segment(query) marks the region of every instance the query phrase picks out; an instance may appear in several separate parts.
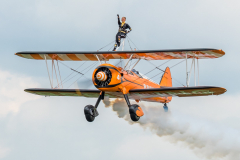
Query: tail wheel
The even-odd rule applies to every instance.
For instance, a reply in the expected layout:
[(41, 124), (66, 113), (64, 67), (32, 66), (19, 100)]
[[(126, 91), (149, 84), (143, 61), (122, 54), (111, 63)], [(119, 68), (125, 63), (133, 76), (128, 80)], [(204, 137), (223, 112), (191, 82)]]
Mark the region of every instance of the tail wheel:
[(167, 112), (168, 112), (168, 107), (166, 103), (165, 103), (163, 107), (164, 111)]
[(93, 122), (95, 118), (95, 113), (94, 115), (95, 109), (95, 107), (91, 105), (87, 105), (84, 109), (84, 113), (87, 121), (89, 122)]

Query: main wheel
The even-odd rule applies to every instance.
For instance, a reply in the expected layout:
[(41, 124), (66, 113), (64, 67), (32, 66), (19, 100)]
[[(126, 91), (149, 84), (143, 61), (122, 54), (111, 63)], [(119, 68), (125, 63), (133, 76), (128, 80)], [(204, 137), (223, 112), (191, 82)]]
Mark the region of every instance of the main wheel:
[(89, 122), (93, 122), (95, 118), (96, 117), (89, 115), (91, 114), (85, 114), (86, 120)]
[(133, 113), (131, 113), (130, 116), (133, 122), (134, 120), (135, 122), (139, 120), (141, 118), (139, 117), (135, 114)]
[(139, 120), (142, 115), (143, 117), (143, 114), (142, 109), (136, 104), (134, 104), (130, 106), (129, 109), (130, 116), (133, 122), (134, 121), (138, 121)]
[(89, 122), (93, 122), (95, 118), (94, 111), (95, 113), (94, 108), (95, 110), (94, 106), (90, 105), (86, 105), (88, 106), (85, 106), (84, 111), (85, 116), (87, 121)]

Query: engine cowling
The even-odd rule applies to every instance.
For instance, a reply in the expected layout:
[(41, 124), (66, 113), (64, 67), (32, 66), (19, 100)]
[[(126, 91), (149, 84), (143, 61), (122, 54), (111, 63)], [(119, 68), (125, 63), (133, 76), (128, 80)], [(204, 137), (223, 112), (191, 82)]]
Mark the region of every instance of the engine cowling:
[(109, 64), (103, 64), (99, 66), (94, 70), (92, 79), (95, 86), (97, 88), (103, 91), (105, 91), (105, 89), (109, 90), (109, 88), (113, 89), (113, 91), (117, 91), (119, 90), (117, 86), (120, 84), (121, 84), (121, 69), (113, 65)]

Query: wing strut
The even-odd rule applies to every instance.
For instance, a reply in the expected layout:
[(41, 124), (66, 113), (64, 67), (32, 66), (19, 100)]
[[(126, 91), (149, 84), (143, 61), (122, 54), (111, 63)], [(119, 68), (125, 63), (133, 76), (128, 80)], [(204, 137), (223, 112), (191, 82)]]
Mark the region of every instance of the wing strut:
[(97, 54), (95, 55), (98, 60), (101, 65), (102, 63), (99, 58)]
[(130, 70), (130, 72), (133, 68), (134, 70), (134, 68), (138, 63), (141, 59), (139, 57), (139, 59)]
[(188, 57), (187, 58), (187, 53), (185, 53), (186, 55), (186, 85), (188, 88), (188, 66), (187, 63), (188, 65), (187, 61)]
[(59, 71), (60, 80), (62, 88), (63, 88), (63, 86), (61, 76), (59, 67), (58, 62), (57, 60), (58, 71)]
[(133, 54), (132, 53), (129, 59), (125, 65), (123, 69), (124, 71), (127, 66), (129, 62), (132, 58)]
[(198, 87), (199, 85), (199, 60), (197, 58), (197, 62), (198, 74)]
[(53, 89), (53, 87), (50, 76), (49, 71), (48, 65), (47, 62), (46, 55), (44, 54), (46, 64), (49, 78), (51, 88)]
[[(46, 56), (44, 53), (44, 56), (46, 64), (48, 74), (51, 88), (53, 89), (54, 87), (52, 86), (54, 85), (53, 82), (54, 71), (55, 73), (57, 82), (57, 86), (54, 88), (58, 88), (62, 86), (63, 89), (63, 86), (61, 78), (60, 69), (58, 64), (58, 60), (56, 60), (57, 62), (57, 70), (54, 62), (54, 59), (52, 59), (52, 81), (51, 78), (48, 65)], [(59, 74), (59, 78), (58, 80), (58, 76), (57, 74)], [(58, 73), (57, 72), (58, 69)]]
[[(195, 57), (195, 52), (192, 58), (192, 61), (190, 70), (188, 73), (188, 66), (187, 59), (188, 61), (187, 52), (186, 54), (186, 84), (188, 88), (189, 86), (191, 77), (192, 69), (193, 67), (194, 73), (194, 84), (196, 87), (197, 83), (199, 87), (199, 65), (198, 58)], [(197, 80), (196, 77), (196, 66), (197, 68), (197, 73), (198, 71), (197, 76)], [(196, 65), (197, 62), (197, 67)]]

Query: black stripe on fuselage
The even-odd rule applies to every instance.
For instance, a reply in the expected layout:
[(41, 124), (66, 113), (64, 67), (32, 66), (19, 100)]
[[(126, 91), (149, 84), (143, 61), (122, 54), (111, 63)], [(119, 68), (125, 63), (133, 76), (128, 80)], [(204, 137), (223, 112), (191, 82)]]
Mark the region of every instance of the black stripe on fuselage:
[(133, 82), (128, 80), (125, 78), (124, 77), (125, 81), (123, 80), (122, 79), (122, 83), (125, 82), (129, 82), (143, 87), (143, 85), (136, 83)]
[(95, 85), (96, 88), (108, 88), (115, 87), (121, 84), (122, 83), (117, 83), (119, 84), (105, 86), (105, 87)]

